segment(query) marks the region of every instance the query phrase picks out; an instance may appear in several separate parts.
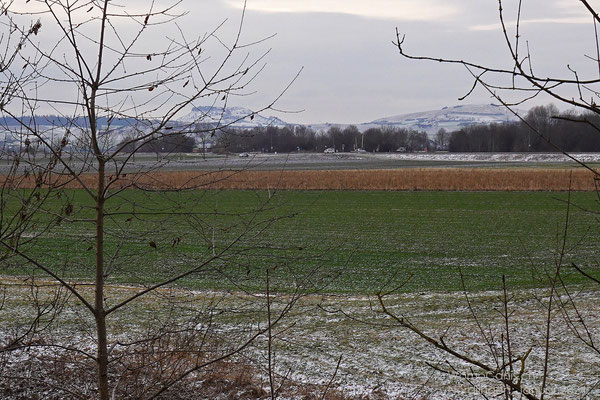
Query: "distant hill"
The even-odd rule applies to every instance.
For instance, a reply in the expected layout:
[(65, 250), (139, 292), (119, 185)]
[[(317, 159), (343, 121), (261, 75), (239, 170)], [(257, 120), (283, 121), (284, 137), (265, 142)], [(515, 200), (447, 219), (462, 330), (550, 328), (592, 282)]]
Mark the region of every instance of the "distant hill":
[[(425, 131), (429, 133), (436, 133), (439, 129), (443, 128), (449, 131), (454, 131), (473, 124), (481, 124), (500, 123), (518, 121), (517, 117), (503, 106), (490, 104), (488, 105), (461, 105), (450, 107), (446, 107), (436, 110), (398, 115), (379, 119), (363, 125), (389, 125), (416, 129)], [(517, 110), (520, 114), (524, 111)]]
[[(86, 126), (88, 122), (86, 118), (82, 117), (70, 118), (53, 115), (44, 115), (46, 116), (23, 117), (18, 120), (14, 118), (8, 117), (0, 118), (0, 126), (7, 126), (11, 127), (18, 126), (22, 123), (29, 125), (46, 126), (51, 126), (62, 127), (70, 125), (80, 126), (81, 127)], [(111, 121), (111, 126), (116, 127), (130, 126), (136, 123), (134, 119), (120, 118), (116, 118)], [(97, 122), (101, 126), (108, 124), (108, 118), (100, 117)]]
[(224, 108), (220, 107), (204, 106), (192, 108), (191, 113), (177, 120), (181, 123), (190, 123), (197, 121), (208, 124), (217, 124), (221, 126), (230, 126), (236, 128), (245, 129), (259, 127), (265, 127), (269, 126), (282, 127), (290, 125), (286, 122), (276, 117), (266, 117), (256, 113), (249, 109), (241, 107), (228, 107)]
[[(363, 132), (371, 128), (375, 128), (385, 126), (391, 126), (427, 132), (430, 136), (434, 135), (439, 129), (443, 128), (450, 132), (457, 130), (470, 125), (479, 124), (502, 123), (516, 121), (519, 119), (504, 107), (498, 105), (488, 104), (486, 105), (459, 105), (435, 110), (404, 114), (382, 118), (369, 122), (356, 125), (359, 130)], [(314, 124), (309, 126), (316, 130), (326, 130), (332, 126), (343, 128), (349, 124)], [(515, 110), (520, 114), (525, 114), (526, 112), (522, 110)]]
[[(205, 106), (193, 108), (190, 113), (172, 122), (176, 125), (186, 125), (197, 121), (206, 124), (218, 124), (221, 126), (229, 126), (242, 129), (269, 126), (274, 126), (281, 127), (291, 125), (286, 122), (276, 117), (266, 117), (256, 113), (249, 109), (241, 107), (217, 107)], [(87, 120), (83, 117), (69, 118), (53, 115), (45, 115), (47, 116), (23, 117), (20, 120), (27, 125), (50, 126), (62, 127), (72, 125), (83, 127), (87, 126)], [(116, 128), (136, 125), (136, 119), (120, 119), (116, 118), (111, 121), (111, 126)], [(21, 125), (17, 119), (9, 117), (0, 118), (0, 126), (7, 126), (12, 127)], [(102, 117), (97, 119), (100, 126), (105, 126), (108, 122), (108, 118)]]
[[(441, 127), (451, 132), (473, 124), (503, 123), (509, 121), (517, 121), (516, 117), (502, 106), (488, 104), (486, 105), (461, 105), (428, 111), (405, 114), (381, 118), (373, 121), (356, 125), (359, 130), (363, 132), (370, 128), (389, 126), (425, 131), (432, 137)], [(203, 106), (194, 108), (190, 113), (172, 122), (175, 127), (180, 126), (185, 129), (185, 126), (196, 121), (210, 125), (230, 126), (234, 128), (245, 129), (272, 126), (276, 127), (295, 126), (276, 117), (267, 117), (242, 107), (221, 107)], [(87, 122), (85, 118), (78, 116), (75, 120), (53, 115), (47, 116), (24, 117), (23, 122), (30, 124), (34, 123), (41, 127), (73, 125), (73, 122), (81, 128), (85, 127)], [(127, 131), (128, 127), (136, 125), (136, 121), (132, 119), (116, 119), (111, 120), (111, 126), (115, 129), (112, 133), (116, 140), (121, 138)], [(324, 123), (320, 124), (311, 124), (306, 126), (318, 131), (325, 131), (333, 126), (344, 128), (350, 124)], [(18, 121), (12, 118), (0, 118), (1, 126), (15, 127), (19, 125)], [(104, 126), (109, 122), (106, 118), (98, 118), (99, 125)], [(526, 112), (517, 110), (523, 116)]]

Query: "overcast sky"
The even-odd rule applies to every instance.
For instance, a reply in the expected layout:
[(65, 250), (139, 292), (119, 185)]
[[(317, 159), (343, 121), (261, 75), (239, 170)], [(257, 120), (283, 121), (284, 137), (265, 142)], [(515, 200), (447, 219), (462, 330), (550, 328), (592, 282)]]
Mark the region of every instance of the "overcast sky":
[[(276, 37), (267, 42), (272, 49), (261, 86), (265, 96), (271, 95), (300, 68), (305, 67), (300, 77), (278, 105), (281, 109), (304, 110), (301, 114), (281, 116), (295, 122), (335, 122), (358, 123), (382, 117), (458, 104), (458, 99), (468, 91), (471, 85), (468, 72), (461, 67), (403, 59), (392, 44), (396, 28), (406, 36), (406, 49), (414, 54), (468, 59), (492, 65), (506, 66), (507, 54), (498, 23), (498, 0), (248, 0), (244, 32), (248, 40), (275, 33)], [(578, 0), (523, 0), (522, 35), (529, 43), (535, 68), (541, 74), (558, 74), (571, 77), (566, 64), (579, 68), (582, 74), (597, 74), (597, 68), (584, 55), (595, 55), (594, 27), (583, 5)], [(191, 18), (201, 17), (204, 22), (227, 17), (233, 25), (244, 3), (240, 0), (187, 1)], [(487, 93), (476, 91), (465, 103), (488, 103), (492, 101)], [(517, 1), (505, 1), (506, 21), (515, 21)], [(243, 105), (255, 106), (257, 99), (253, 98)], [(545, 104), (551, 100), (544, 98), (535, 102)]]
[[(289, 122), (308, 123), (334, 122), (345, 123), (367, 122), (383, 117), (459, 104), (458, 98), (467, 93), (472, 85), (469, 73), (462, 67), (422, 61), (412, 61), (401, 57), (393, 44), (396, 28), (406, 36), (405, 49), (412, 54), (463, 59), (494, 66), (509, 67), (508, 55), (499, 25), (497, 0), (248, 0), (242, 40), (247, 43), (276, 34), (273, 38), (250, 49), (255, 55), (271, 48), (265, 69), (252, 88), (259, 94), (230, 100), (230, 104), (259, 109), (273, 99), (302, 67), (301, 75), (276, 106), (280, 109), (303, 112), (276, 115)], [(522, 38), (528, 41), (537, 74), (571, 77), (567, 64), (579, 72), (581, 77), (598, 77), (598, 66), (584, 56), (594, 56), (596, 52), (593, 21), (579, 0), (523, 0)], [(189, 13), (178, 22), (188, 36), (203, 35), (227, 19), (220, 33), (225, 40), (236, 33), (244, 4), (243, 0), (184, 0), (178, 9)], [(127, 11), (144, 13), (150, 3), (146, 0), (116, 0), (111, 3), (127, 6)], [(493, 101), (483, 90), (476, 90), (464, 103), (472, 104), (489, 103)], [(514, 24), (518, 0), (505, 0), (506, 22)], [(530, 105), (550, 103), (548, 98), (540, 98)], [(20, 1), (23, 7), (33, 7), (33, 2)], [(172, 36), (173, 32), (162, 28), (161, 34)], [(592, 0), (592, 4), (600, 8), (600, 0)]]

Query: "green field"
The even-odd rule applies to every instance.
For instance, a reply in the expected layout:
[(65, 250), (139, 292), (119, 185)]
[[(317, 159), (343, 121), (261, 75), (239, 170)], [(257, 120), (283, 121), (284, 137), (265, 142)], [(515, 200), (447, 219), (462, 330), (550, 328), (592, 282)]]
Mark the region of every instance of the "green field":
[[(156, 282), (200, 264), (214, 252), (218, 253), (238, 238), (223, 256), (179, 283), (185, 287), (260, 291), (264, 286), (266, 268), (272, 268), (271, 279), (276, 290), (290, 290), (299, 284), (327, 292), (369, 293), (403, 284), (402, 291), (452, 291), (461, 289), (460, 269), (470, 290), (498, 289), (504, 273), (511, 288), (520, 288), (544, 285), (544, 272), (554, 268), (556, 250), (561, 247), (568, 193), (520, 192), (301, 192), (199, 191), (166, 194), (126, 191), (109, 200), (107, 211), (113, 213), (107, 220), (107, 259), (110, 263), (109, 281), (138, 284)], [(21, 250), (69, 278), (85, 280), (93, 277), (93, 224), (69, 221), (94, 217), (91, 203), (84, 191), (72, 190), (50, 200), (45, 207), (46, 213), (40, 214), (21, 235)], [(600, 251), (597, 217), (591, 211), (598, 210), (597, 197), (592, 193), (573, 193), (563, 279), (569, 284), (585, 281), (569, 267), (573, 261), (596, 275), (598, 271), (597, 255)], [(0, 274), (24, 275), (34, 270), (19, 256), (7, 254), (0, 264)], [(73, 204), (73, 213), (57, 224), (54, 214), (68, 203)], [(16, 200), (10, 199), (3, 226), (17, 207)], [(174, 208), (176, 216), (162, 214)]]

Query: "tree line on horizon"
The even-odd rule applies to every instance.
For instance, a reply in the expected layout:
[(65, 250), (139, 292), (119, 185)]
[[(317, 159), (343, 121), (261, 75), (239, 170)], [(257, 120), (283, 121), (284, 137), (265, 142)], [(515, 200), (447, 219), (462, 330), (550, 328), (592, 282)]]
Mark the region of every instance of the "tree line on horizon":
[[(356, 126), (352, 125), (344, 128), (330, 127), (326, 132), (320, 132), (305, 126), (265, 127), (256, 127), (251, 129), (225, 128), (214, 128), (213, 132), (209, 134), (207, 129), (198, 129), (194, 127), (184, 134), (173, 129), (174, 133), (161, 136), (149, 141), (140, 147), (136, 148), (132, 145), (123, 146), (123, 152), (130, 153), (134, 151), (144, 153), (158, 153), (191, 152), (199, 149), (203, 149), (218, 153), (262, 152), (267, 153), (314, 152), (322, 152), (328, 148), (333, 148), (337, 152), (347, 152), (362, 149), (369, 152), (426, 151), (431, 145), (426, 133), (402, 128), (390, 127), (372, 128), (361, 133)], [(130, 136), (126, 136), (122, 142), (130, 141)]]
[[(192, 132), (185, 135), (175, 134), (165, 135), (144, 145), (136, 151), (158, 153), (191, 152), (200, 147), (216, 152), (224, 153), (259, 152), (265, 153), (322, 152), (329, 147), (338, 152), (348, 152), (362, 150), (369, 152), (405, 152), (445, 150), (452, 152), (552, 152), (556, 151), (581, 152), (600, 152), (600, 134), (593, 125), (600, 122), (600, 117), (590, 113), (577, 113), (573, 111), (561, 112), (553, 105), (533, 107), (525, 116), (522, 121), (501, 123), (470, 125), (453, 132), (448, 132), (442, 127), (431, 140), (426, 132), (391, 126), (374, 127), (362, 132), (354, 124), (343, 128), (332, 126), (326, 131), (317, 131), (306, 126), (260, 127), (249, 129), (224, 128), (216, 130), (207, 141), (206, 132), (202, 138)], [(134, 150), (128, 147), (124, 151), (129, 152)]]
[(578, 152), (600, 152), (600, 132), (595, 128), (600, 122), (600, 118), (597, 114), (587, 113), (579, 113), (572, 111), (560, 112), (553, 104), (543, 106), (538, 106), (531, 108), (521, 121), (501, 123), (472, 125), (450, 133), (447, 147), (450, 152), (553, 152), (557, 151)]
[(600, 117), (591, 113), (578, 113), (574, 111), (560, 112), (553, 104), (531, 108), (521, 121), (501, 123), (471, 125), (453, 132), (448, 132), (443, 128), (430, 140), (425, 132), (390, 126), (371, 128), (361, 133), (356, 126), (351, 125), (345, 128), (331, 127), (326, 132), (318, 132), (306, 126), (280, 127), (263, 127), (246, 130), (234, 130), (217, 136), (215, 150), (229, 152), (277, 152), (286, 153), (299, 151), (320, 152), (332, 147), (337, 152), (347, 152), (361, 149), (368, 152), (423, 151), (446, 150), (452, 152), (553, 152), (557, 151), (580, 152), (600, 152), (600, 133), (593, 127), (600, 122)]
[(371, 128), (361, 133), (355, 125), (351, 125), (344, 128), (333, 126), (323, 133), (305, 126), (275, 127), (259, 127), (246, 130), (229, 130), (224, 134), (217, 134), (214, 150), (228, 152), (273, 152), (284, 153), (304, 151), (309, 152), (322, 152), (328, 148), (333, 148), (337, 152), (348, 152), (362, 149), (368, 152), (421, 151), (427, 150), (429, 143), (426, 133), (407, 129), (387, 126)]

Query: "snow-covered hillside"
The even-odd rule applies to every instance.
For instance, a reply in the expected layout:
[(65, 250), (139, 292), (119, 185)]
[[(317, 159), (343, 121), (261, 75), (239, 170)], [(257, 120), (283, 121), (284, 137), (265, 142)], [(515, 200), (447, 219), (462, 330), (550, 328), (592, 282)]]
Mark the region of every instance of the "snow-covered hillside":
[[(518, 119), (503, 106), (489, 105), (460, 105), (437, 110), (392, 116), (357, 125), (358, 129), (363, 132), (370, 128), (389, 126), (399, 127), (427, 132), (432, 137), (441, 127), (450, 132), (469, 125), (478, 124), (501, 123)], [(218, 107), (204, 106), (193, 108), (190, 113), (174, 122), (174, 126), (186, 130), (188, 124), (198, 122), (211, 125), (228, 126), (244, 129), (269, 126), (281, 127), (294, 125), (275, 117), (266, 117), (244, 107)], [(38, 116), (35, 121), (41, 136), (49, 138), (62, 138), (64, 130), (59, 127), (66, 125), (72, 125), (85, 126), (85, 120), (66, 120), (56, 116)], [(0, 121), (0, 143), (11, 148), (18, 148), (22, 137), (11, 132), (19, 127), (20, 122), (9, 118), (5, 118)], [(110, 136), (105, 138), (107, 146), (113, 146), (122, 141), (131, 132), (131, 126), (137, 124), (135, 120), (129, 119), (113, 121)], [(349, 124), (326, 124), (312, 124), (307, 126), (317, 131), (325, 131), (334, 126), (345, 128)], [(81, 130), (71, 127), (70, 129), (73, 140), (81, 135)], [(99, 120), (100, 125), (105, 126), (106, 118)], [(518, 110), (521, 116), (527, 112)], [(139, 125), (135, 131), (140, 132)], [(148, 130), (142, 127), (141, 132)]]
[[(369, 122), (356, 125), (359, 130), (363, 132), (371, 128), (378, 128), (384, 126), (391, 126), (427, 132), (431, 136), (435, 135), (439, 129), (443, 128), (450, 132), (461, 129), (466, 126), (477, 124), (504, 123), (518, 120), (518, 118), (504, 107), (497, 105), (488, 104), (486, 105), (459, 105), (435, 110), (404, 114), (382, 118)], [(307, 125), (311, 128), (318, 131), (325, 131), (334, 126), (343, 129), (350, 124), (324, 123)], [(527, 111), (519, 110), (515, 110), (520, 115), (525, 115)]]
[(203, 106), (194, 108), (190, 111), (192, 112), (179, 119), (179, 122), (186, 123), (191, 123), (196, 121), (209, 124), (217, 124), (221, 126), (231, 126), (237, 128), (249, 128), (269, 126), (274, 126), (279, 127), (288, 126), (289, 124), (276, 117), (266, 117), (255, 113), (249, 109), (241, 107), (228, 107), (224, 108), (220, 107)]
[[(439, 129), (443, 128), (449, 131), (454, 131), (473, 124), (484, 124), (509, 122), (518, 120), (518, 118), (504, 107), (497, 105), (489, 104), (487, 105), (461, 105), (450, 107), (444, 107), (443, 109), (399, 115), (379, 119), (367, 124), (360, 124), (364, 126), (376, 125), (375, 126), (389, 125), (425, 131), (430, 134), (436, 133)], [(526, 113), (520, 110), (516, 110), (521, 116)]]

